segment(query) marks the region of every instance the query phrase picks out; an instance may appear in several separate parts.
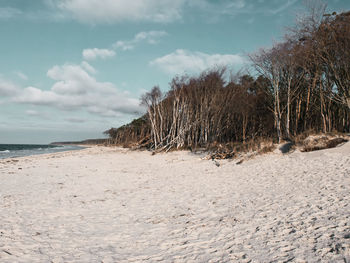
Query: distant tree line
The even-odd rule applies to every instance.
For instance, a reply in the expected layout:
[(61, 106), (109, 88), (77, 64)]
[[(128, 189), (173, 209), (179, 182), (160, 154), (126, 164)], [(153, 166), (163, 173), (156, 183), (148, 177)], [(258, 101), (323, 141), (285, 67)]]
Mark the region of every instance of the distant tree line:
[(57, 142), (53, 142), (49, 144), (53, 145), (105, 145), (109, 143), (108, 139), (86, 139), (88, 140), (78, 141), (73, 141)]
[(143, 116), (134, 120), (130, 123), (122, 126), (118, 128), (111, 128), (103, 133), (108, 135), (109, 139), (107, 140), (107, 144), (121, 145), (126, 146), (130, 146), (134, 144), (142, 143), (142, 141), (147, 141), (150, 137), (151, 132), (151, 128), (149, 122), (148, 115)]
[(117, 129), (113, 128), (105, 132), (110, 138), (111, 144), (143, 145), (156, 150), (168, 150), (174, 148), (193, 147), (205, 147), (214, 143), (245, 142), (262, 138), (270, 138), (280, 142), (284, 139), (291, 140), (300, 134), (310, 130), (324, 133), (333, 131), (350, 132), (350, 12), (325, 14), (323, 5), (313, 7), (309, 16), (305, 17), (285, 38), (282, 42), (274, 44), (272, 48), (260, 50), (249, 56), (256, 73), (243, 75), (226, 81), (224, 69), (214, 69), (207, 71), (196, 77), (186, 76), (174, 78), (170, 84), (170, 90), (163, 94), (157, 86), (141, 97), (141, 103), (147, 107), (147, 114), (136, 120)]

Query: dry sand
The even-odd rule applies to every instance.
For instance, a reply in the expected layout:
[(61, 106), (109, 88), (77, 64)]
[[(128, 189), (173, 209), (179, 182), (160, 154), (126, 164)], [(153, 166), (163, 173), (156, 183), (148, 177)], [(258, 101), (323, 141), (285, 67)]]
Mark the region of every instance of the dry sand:
[(308, 153), (295, 152), (287, 155), (271, 153), (237, 165), (235, 161), (219, 161), (220, 166), (197, 155), (186, 152), (176, 152), (151, 156), (150, 152), (138, 152), (114, 148), (95, 147), (78, 151), (3, 160), (0, 161), (0, 262), (141, 262), (145, 261), (190, 262), (350, 262), (350, 142), (337, 148)]

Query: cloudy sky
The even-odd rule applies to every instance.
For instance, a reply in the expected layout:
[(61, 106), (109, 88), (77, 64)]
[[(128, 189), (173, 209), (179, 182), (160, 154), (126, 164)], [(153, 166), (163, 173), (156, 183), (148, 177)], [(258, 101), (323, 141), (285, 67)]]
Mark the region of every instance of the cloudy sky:
[[(168, 84), (173, 76), (184, 73), (195, 74), (213, 66), (228, 65), (232, 71), (240, 69), (246, 62), (245, 54), (255, 51), (260, 47), (267, 47), (282, 37), (284, 27), (294, 25), (296, 14), (303, 13), (302, 0), (0, 0), (0, 143), (48, 143), (53, 141), (74, 140), (103, 137), (102, 132), (111, 127), (117, 127), (141, 115), (145, 110), (138, 105), (140, 96), (155, 85), (159, 85), (163, 91), (168, 90)], [(343, 11), (350, 9), (350, 0), (328, 0), (328, 11)]]

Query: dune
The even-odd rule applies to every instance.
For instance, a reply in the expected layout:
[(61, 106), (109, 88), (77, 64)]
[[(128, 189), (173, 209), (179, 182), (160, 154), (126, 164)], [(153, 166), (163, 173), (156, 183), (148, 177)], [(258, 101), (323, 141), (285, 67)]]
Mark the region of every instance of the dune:
[(285, 154), (275, 152), (256, 157), (240, 164), (230, 160), (210, 161), (205, 159), (203, 155), (183, 151), (152, 155), (146, 151), (133, 151), (121, 148), (93, 147), (78, 151), (65, 152), (36, 156), (0, 160), (0, 262), (234, 262), (350, 262), (350, 142), (336, 148), (304, 153), (296, 152)]

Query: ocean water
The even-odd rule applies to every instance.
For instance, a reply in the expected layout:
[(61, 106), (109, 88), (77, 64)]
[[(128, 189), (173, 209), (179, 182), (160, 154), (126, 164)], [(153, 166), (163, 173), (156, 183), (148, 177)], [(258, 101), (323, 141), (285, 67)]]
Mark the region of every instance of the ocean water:
[(0, 159), (15, 157), (20, 157), (34, 155), (51, 153), (67, 151), (84, 149), (84, 147), (77, 146), (73, 145), (41, 145), (21, 144), (0, 144)]

